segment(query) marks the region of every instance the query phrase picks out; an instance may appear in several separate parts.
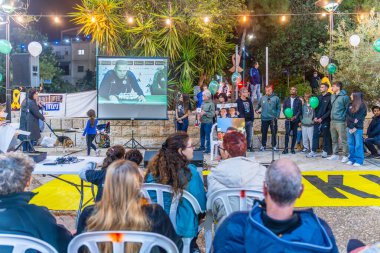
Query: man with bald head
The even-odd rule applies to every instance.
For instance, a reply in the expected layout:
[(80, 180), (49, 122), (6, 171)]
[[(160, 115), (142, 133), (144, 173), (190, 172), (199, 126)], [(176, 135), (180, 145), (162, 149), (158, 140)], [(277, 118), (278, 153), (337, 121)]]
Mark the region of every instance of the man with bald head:
[(251, 211), (247, 212), (236, 212), (231, 215), (222, 223), (217, 231), (214, 242), (214, 252), (232, 253), (245, 252), (329, 252), (333, 253), (338, 252), (334, 237), (330, 228), (324, 221), (316, 216), (311, 209), (307, 210), (294, 210), (295, 201), (302, 195), (303, 189), (302, 178), (300, 170), (294, 162), (288, 159), (279, 159), (271, 164), (268, 168), (266, 172), (263, 188), (263, 192), (265, 199), (261, 202), (257, 201)]

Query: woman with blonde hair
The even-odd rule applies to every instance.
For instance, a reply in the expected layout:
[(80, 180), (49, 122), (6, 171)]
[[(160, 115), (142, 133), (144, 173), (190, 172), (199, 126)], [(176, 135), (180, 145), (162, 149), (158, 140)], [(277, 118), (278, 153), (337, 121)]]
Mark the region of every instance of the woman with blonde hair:
[[(105, 182), (102, 199), (96, 204), (91, 216), (87, 222), (87, 231), (109, 231), (113, 230), (128, 231), (144, 231), (157, 233), (167, 237), (173, 241), (181, 252), (183, 246), (181, 238), (176, 234), (172, 224), (168, 216), (162, 208), (158, 205), (154, 205), (148, 204), (147, 200), (143, 198), (140, 191), (143, 183), (143, 176), (140, 172), (136, 164), (130, 161), (118, 160), (113, 163), (108, 167)], [(139, 245), (135, 244), (131, 244), (126, 247), (126, 252), (138, 252)], [(112, 246), (109, 244), (101, 244), (101, 252), (105, 253), (112, 252)]]

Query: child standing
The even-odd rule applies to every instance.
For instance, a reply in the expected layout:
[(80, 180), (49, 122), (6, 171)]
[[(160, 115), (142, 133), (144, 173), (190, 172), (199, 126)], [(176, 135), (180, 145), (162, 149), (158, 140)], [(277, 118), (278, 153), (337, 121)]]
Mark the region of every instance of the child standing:
[(90, 118), (88, 120), (82, 136), (86, 136), (87, 152), (88, 157), (90, 154), (91, 148), (95, 149), (96, 155), (97, 156), (101, 155), (100, 154), (100, 149), (99, 151), (93, 143), (92, 143), (97, 133), (97, 127), (98, 121), (96, 118), (96, 114), (94, 110), (92, 109), (91, 109), (87, 112), (87, 116)]
[(302, 133), (303, 147), (302, 153), (306, 153), (311, 151), (313, 137), (314, 121), (313, 123), (314, 114), (314, 110), (310, 105), (309, 101), (310, 101), (311, 94), (309, 93), (304, 94), (304, 99), (302, 109), (302, 118), (301, 122), (302, 126)]

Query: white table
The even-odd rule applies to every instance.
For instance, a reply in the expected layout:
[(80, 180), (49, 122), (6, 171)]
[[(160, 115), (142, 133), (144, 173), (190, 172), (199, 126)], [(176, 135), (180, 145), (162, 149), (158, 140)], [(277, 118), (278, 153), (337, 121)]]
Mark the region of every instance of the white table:
[(48, 175), (52, 177), (62, 181), (69, 184), (77, 189), (80, 195), (80, 199), (79, 206), (77, 213), (77, 224), (80, 215), (83, 204), (84, 196), (84, 183), (82, 179), (79, 185), (73, 182), (59, 178), (59, 175), (79, 175), (79, 172), (85, 167), (88, 162), (102, 163), (104, 158), (102, 157), (76, 157), (81, 161), (77, 163), (66, 164), (48, 165), (43, 164), (50, 163), (54, 163), (59, 156), (48, 156), (47, 159), (41, 162), (37, 163), (34, 170), (32, 174), (37, 175)]

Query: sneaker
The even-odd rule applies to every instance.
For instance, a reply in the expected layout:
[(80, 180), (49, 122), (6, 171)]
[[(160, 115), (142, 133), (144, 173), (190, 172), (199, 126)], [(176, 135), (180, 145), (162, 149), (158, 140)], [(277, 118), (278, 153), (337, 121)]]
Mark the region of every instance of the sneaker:
[(284, 149), (282, 153), (283, 154), (288, 154), (288, 152), (289, 154), (288, 149)]
[(354, 163), (350, 161), (346, 162), (346, 165), (353, 165)]
[(305, 148), (300, 152), (303, 153), (308, 153), (309, 151), (309, 150)]
[(349, 160), (349, 158), (345, 156), (343, 156), (341, 162), (343, 163), (347, 163)]
[(356, 167), (361, 167), (363, 165), (356, 163), (354, 163), (353, 166)]
[(261, 146), (260, 149), (260, 151), (263, 151), (261, 152), (265, 151), (265, 147), (263, 146)]
[(312, 151), (305, 156), (308, 158), (312, 158), (317, 157), (317, 154), (314, 152)]
[(254, 152), (254, 149), (251, 147), (247, 149), (249, 153), (250, 152)]
[(339, 160), (339, 156), (337, 155), (333, 155), (329, 157), (328, 156), (327, 160), (334, 161)]
[(327, 152), (323, 151), (321, 156), (323, 157), (321, 158), (327, 158), (328, 156)]
[(97, 157), (101, 156), (100, 155), (101, 150), (99, 149), (98, 148), (95, 152)]
[(272, 149), (275, 151), (278, 151), (277, 145), (276, 147), (275, 145)]
[(292, 149), (291, 152), (291, 154), (295, 154), (296, 153), (294, 149)]

